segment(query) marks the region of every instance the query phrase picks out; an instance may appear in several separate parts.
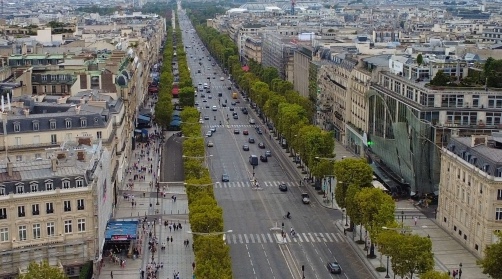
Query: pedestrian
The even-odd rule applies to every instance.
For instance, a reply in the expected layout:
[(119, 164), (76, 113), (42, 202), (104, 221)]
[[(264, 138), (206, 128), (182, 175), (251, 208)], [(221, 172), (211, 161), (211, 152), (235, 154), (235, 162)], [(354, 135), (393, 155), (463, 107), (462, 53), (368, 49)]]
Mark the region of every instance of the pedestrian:
[(181, 231), (182, 227), (182, 226), (180, 222), (178, 224), (178, 229), (180, 229)]
[(168, 226), (171, 233), (172, 229), (172, 225), (170, 224)]
[(195, 262), (193, 262), (192, 265), (193, 271), (195, 268)]
[(186, 245), (188, 248), (189, 244), (189, 239), (187, 239), (186, 241)]
[(174, 196), (174, 201), (175, 203), (177, 198), (175, 194)]
[(114, 278), (113, 275), (113, 271), (112, 272), (111, 270), (110, 275), (112, 279)]
[(172, 236), (170, 238), (172, 244), (173, 241), (173, 237)]
[(416, 227), (418, 219), (415, 215), (414, 220), (414, 224)]
[(144, 279), (144, 270), (140, 269), (141, 271), (141, 278)]

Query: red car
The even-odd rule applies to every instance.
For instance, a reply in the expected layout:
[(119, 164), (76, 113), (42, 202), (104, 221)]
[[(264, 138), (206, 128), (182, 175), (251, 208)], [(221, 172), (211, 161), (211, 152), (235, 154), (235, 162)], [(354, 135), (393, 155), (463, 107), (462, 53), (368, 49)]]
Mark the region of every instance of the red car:
[(249, 134), (248, 130), (243, 130), (243, 135), (248, 135)]

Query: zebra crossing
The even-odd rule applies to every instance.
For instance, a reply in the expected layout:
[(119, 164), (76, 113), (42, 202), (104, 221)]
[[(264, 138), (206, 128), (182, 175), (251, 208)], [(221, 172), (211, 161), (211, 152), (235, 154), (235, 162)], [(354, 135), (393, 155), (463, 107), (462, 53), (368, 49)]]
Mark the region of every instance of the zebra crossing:
[[(286, 234), (286, 242), (291, 243), (339, 243), (346, 242), (345, 238), (342, 234), (338, 233), (297, 233), (295, 237), (292, 237), (288, 234)], [(274, 235), (270, 233), (252, 234), (241, 234), (233, 233), (231, 234), (226, 234), (225, 239), (226, 243), (230, 245), (241, 244), (251, 244), (278, 243)]]
[[(232, 182), (220, 182), (215, 184), (214, 188), (249, 188), (254, 187), (254, 185), (252, 181), (236, 181)], [(273, 187), (277, 187), (281, 184), (285, 184), (289, 187), (298, 187), (300, 183), (296, 182), (272, 181), (258, 181), (260, 187), (263, 188)]]
[[(217, 127), (224, 128), (247, 128), (264, 127), (264, 125), (246, 124), (223, 124), (219, 125), (218, 124), (214, 125), (203, 125), (204, 128), (212, 128), (214, 127), (219, 128)], [(207, 119), (206, 121), (208, 121)]]

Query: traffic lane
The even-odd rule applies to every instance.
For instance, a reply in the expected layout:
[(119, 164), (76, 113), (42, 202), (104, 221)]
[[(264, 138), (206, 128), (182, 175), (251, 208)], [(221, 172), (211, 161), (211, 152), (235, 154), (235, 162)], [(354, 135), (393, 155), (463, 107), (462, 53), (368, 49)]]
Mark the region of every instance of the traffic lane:
[(162, 156), (162, 172), (161, 170), (162, 180), (160, 180), (166, 182), (179, 181), (184, 181), (183, 161), (182, 154), (182, 146), (181, 142), (177, 141), (178, 136), (172, 136), (166, 140), (163, 147)]

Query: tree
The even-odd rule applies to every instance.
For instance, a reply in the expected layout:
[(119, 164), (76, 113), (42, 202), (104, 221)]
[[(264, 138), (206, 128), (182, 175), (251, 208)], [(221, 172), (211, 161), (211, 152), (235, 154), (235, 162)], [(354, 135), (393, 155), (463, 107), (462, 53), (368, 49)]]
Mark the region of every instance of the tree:
[(68, 278), (64, 272), (57, 267), (51, 267), (47, 261), (43, 261), (39, 263), (31, 262), (28, 267), (27, 273), (20, 275), (18, 279), (44, 279), (48, 278), (55, 279), (66, 279)]
[(180, 90), (179, 95), (179, 104), (183, 107), (193, 107), (194, 105), (195, 100), (194, 97), (194, 91), (193, 87), (184, 87)]
[(391, 245), (396, 246), (390, 250), (393, 252), (388, 256), (390, 256), (394, 272), (401, 277), (408, 276), (412, 279), (414, 274), (422, 274), (434, 269), (434, 262), (432, 250), (432, 243), (430, 238), (422, 237), (418, 235), (397, 234)]
[(420, 278), (423, 279), (450, 279), (451, 277), (451, 276), (447, 274), (449, 273), (436, 271), (434, 270), (430, 270), (420, 275)]
[(443, 72), (445, 71), (439, 70), (436, 75), (431, 81), (430, 83), (431, 85), (440, 86), (446, 86), (450, 81), (450, 77)]
[[(347, 216), (350, 216), (351, 220), (350, 226), (350, 231), (353, 231), (354, 227), (354, 224), (360, 224), (360, 232), (362, 232), (362, 222), (363, 224), (362, 216), (361, 212), (355, 198), (360, 191), (361, 189), (362, 188), (358, 185), (354, 184), (350, 184), (347, 189), (346, 191), (345, 204), (346, 212)], [(362, 241), (362, 233), (360, 233), (360, 241)]]
[(373, 177), (373, 172), (371, 168), (368, 164), (364, 159), (350, 158), (345, 158), (345, 159), (337, 161), (334, 168), (335, 168), (334, 172), (337, 179), (337, 186), (335, 190), (335, 196), (337, 204), (343, 208), (345, 208), (345, 202), (346, 192), (349, 185), (353, 184), (365, 187), (370, 185)]
[(370, 187), (372, 188), (364, 188), (359, 191), (354, 198), (361, 215), (361, 219), (362, 223), (369, 232), (371, 241), (370, 253), (369, 257), (375, 257), (374, 250), (374, 243), (377, 239), (377, 237), (382, 228), (391, 224), (395, 221), (394, 211), (395, 213), (395, 204), (392, 198), (380, 189)]
[(498, 279), (502, 278), (502, 266), (500, 263), (502, 260), (502, 243), (499, 239), (502, 239), (502, 232), (497, 232), (495, 233), (499, 240), (495, 243), (488, 245), (485, 249), (485, 257), (477, 262), (483, 269), (483, 273), (488, 275), (493, 278)]
[(422, 54), (418, 54), (416, 59), (417, 63), (419, 66), (423, 64), (424, 61), (423, 58)]

